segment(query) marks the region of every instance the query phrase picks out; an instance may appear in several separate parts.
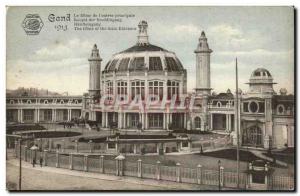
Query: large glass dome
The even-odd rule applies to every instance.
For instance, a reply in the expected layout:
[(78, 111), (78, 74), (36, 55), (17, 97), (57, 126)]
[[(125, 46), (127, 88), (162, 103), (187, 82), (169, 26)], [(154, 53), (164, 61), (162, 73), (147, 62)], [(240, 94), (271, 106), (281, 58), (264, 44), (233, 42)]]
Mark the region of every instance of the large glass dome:
[(146, 21), (141, 21), (138, 26), (139, 28), (138, 41), (135, 45), (123, 51), (116, 54), (109, 60), (104, 69), (103, 73), (116, 72), (124, 72), (131, 71), (129, 72), (140, 71), (162, 71), (164, 70), (170, 72), (180, 72), (184, 70), (184, 69), (181, 63), (174, 52), (171, 52), (158, 46), (153, 45), (149, 43), (148, 39), (147, 30), (148, 25)]

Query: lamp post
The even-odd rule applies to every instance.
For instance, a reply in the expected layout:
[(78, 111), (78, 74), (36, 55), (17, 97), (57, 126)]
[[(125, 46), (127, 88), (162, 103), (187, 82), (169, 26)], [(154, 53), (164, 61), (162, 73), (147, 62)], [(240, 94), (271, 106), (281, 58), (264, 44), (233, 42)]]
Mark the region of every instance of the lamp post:
[(19, 142), (19, 189), (21, 192), (22, 177), (22, 167), (21, 152), (21, 140), (22, 140), (20, 137)]
[(221, 162), (222, 161), (218, 160), (218, 183), (219, 181), (218, 186), (219, 190), (221, 190)]

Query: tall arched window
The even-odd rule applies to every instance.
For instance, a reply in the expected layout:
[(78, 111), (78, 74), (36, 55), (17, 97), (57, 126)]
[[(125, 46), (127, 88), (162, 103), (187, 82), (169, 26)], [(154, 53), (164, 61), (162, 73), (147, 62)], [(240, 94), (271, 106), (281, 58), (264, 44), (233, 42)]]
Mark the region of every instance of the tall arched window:
[(178, 98), (179, 94), (179, 82), (175, 81), (172, 81), (168, 80), (167, 83), (167, 96), (169, 101), (175, 93), (176, 96), (177, 94), (176, 98)]
[(149, 95), (155, 95), (159, 96), (159, 99), (162, 100), (163, 98), (163, 82), (161, 81), (151, 81), (148, 83), (149, 87)]
[(195, 125), (196, 130), (197, 129), (200, 129), (201, 127), (201, 118), (199, 117), (195, 117), (194, 121)]

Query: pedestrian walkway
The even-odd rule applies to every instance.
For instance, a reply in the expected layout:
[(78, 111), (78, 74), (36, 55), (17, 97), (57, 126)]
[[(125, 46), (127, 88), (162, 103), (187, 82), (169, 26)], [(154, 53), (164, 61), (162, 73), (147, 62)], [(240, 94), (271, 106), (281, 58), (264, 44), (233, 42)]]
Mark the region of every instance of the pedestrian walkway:
[[(114, 181), (122, 183), (122, 182), (127, 183), (139, 185), (142, 185), (152, 187), (157, 187), (157, 189), (155, 188), (152, 190), (159, 190), (163, 189), (168, 190), (195, 190), (193, 191), (202, 190), (218, 190), (217, 186), (202, 185), (183, 183), (176, 183), (176, 182), (156, 180), (139, 178), (123, 176), (122, 177), (118, 176), (104, 174), (88, 172), (78, 171), (59, 168), (47, 167), (41, 167), (37, 165), (33, 168), (31, 164), (26, 162), (22, 161), (22, 168), (30, 169), (38, 171), (54, 173), (62, 175), (64, 175), (82, 177), (82, 181), (84, 178), (104, 180), (107, 181)], [(6, 162), (15, 166), (19, 166), (19, 160), (17, 159), (10, 159)]]

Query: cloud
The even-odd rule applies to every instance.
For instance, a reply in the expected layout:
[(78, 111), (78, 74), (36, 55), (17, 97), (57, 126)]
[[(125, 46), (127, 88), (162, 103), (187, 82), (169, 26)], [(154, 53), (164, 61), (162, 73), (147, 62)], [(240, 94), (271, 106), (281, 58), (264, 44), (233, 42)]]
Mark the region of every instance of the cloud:
[(58, 42), (46, 47), (43, 47), (35, 51), (33, 56), (32, 54), (29, 59), (29, 60), (36, 61), (34, 60), (46, 61), (50, 60), (49, 61), (65, 59), (72, 58), (78, 58), (78, 56), (84, 56), (88, 57), (88, 53), (91, 51), (93, 44), (90, 42), (86, 40), (81, 40), (76, 38), (68, 41)]

